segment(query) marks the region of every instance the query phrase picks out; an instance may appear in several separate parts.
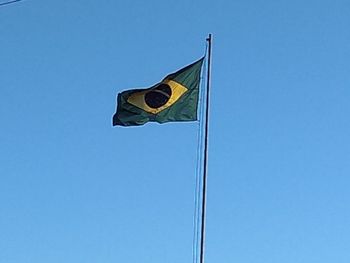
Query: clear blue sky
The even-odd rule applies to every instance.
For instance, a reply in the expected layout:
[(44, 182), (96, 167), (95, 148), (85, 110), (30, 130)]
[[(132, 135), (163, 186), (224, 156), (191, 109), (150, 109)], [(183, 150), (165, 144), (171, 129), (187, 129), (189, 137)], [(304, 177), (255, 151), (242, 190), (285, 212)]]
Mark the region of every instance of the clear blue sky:
[(350, 31), (350, 2), (334, 0), (286, 1), (259, 0), (215, 1), (204, 0), (148, 1), (51, 1), (26, 0), (0, 8), (0, 263), (169, 263), (192, 262), (193, 211), (198, 123), (171, 123), (162, 125), (151, 123), (141, 127), (113, 128), (111, 122), (117, 93), (126, 89), (151, 86), (168, 74), (197, 59), (204, 54), (207, 33), (214, 35), (207, 226), (206, 262), (238, 263), (346, 263), (350, 262)]

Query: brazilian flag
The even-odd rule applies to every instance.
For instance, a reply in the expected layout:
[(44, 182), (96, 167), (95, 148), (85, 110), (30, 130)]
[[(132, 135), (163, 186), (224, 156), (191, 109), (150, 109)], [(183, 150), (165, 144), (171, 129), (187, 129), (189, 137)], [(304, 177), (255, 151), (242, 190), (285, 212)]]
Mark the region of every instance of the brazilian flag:
[(124, 126), (131, 126), (142, 125), (148, 122), (156, 122), (161, 123), (177, 121), (192, 121), (197, 120), (197, 111), (199, 92), (200, 74), (204, 57), (197, 61), (167, 76), (161, 81), (152, 87), (145, 89), (139, 89), (127, 90), (118, 94), (117, 103), (117, 110), (113, 118), (113, 126), (119, 125)]

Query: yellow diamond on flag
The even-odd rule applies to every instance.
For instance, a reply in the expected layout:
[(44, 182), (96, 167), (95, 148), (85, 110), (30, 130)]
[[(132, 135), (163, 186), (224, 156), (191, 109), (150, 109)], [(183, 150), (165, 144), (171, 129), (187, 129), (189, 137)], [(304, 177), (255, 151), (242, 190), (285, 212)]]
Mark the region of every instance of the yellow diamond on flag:
[(153, 87), (153, 88), (145, 90), (131, 94), (127, 101), (131, 104), (149, 113), (156, 114), (169, 107), (175, 103), (188, 89), (175, 81), (171, 80), (165, 80)]

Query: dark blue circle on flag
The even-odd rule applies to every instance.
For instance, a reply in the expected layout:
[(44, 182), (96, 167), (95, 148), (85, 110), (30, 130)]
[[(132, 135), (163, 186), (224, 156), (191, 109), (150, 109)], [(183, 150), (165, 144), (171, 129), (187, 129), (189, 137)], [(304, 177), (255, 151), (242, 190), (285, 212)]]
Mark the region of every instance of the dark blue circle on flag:
[(172, 92), (172, 91), (169, 85), (164, 83), (161, 83), (156, 87), (145, 94), (145, 102), (150, 108), (154, 108), (155, 109), (160, 107), (166, 104), (171, 96)]

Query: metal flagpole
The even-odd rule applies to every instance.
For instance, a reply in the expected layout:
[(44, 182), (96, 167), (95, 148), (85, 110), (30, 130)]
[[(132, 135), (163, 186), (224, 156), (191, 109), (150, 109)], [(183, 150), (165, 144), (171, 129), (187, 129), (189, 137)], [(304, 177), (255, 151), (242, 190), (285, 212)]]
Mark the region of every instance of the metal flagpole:
[(200, 247), (200, 263), (204, 263), (204, 256), (205, 236), (205, 230), (206, 208), (206, 200), (207, 182), (207, 178), (208, 156), (208, 139), (209, 117), (209, 109), (210, 87), (211, 65), (211, 60), (212, 38), (212, 34), (210, 34), (206, 40), (208, 41), (208, 53), (207, 76), (206, 96), (205, 125), (204, 152), (203, 171), (202, 194), (201, 220), (201, 224)]

